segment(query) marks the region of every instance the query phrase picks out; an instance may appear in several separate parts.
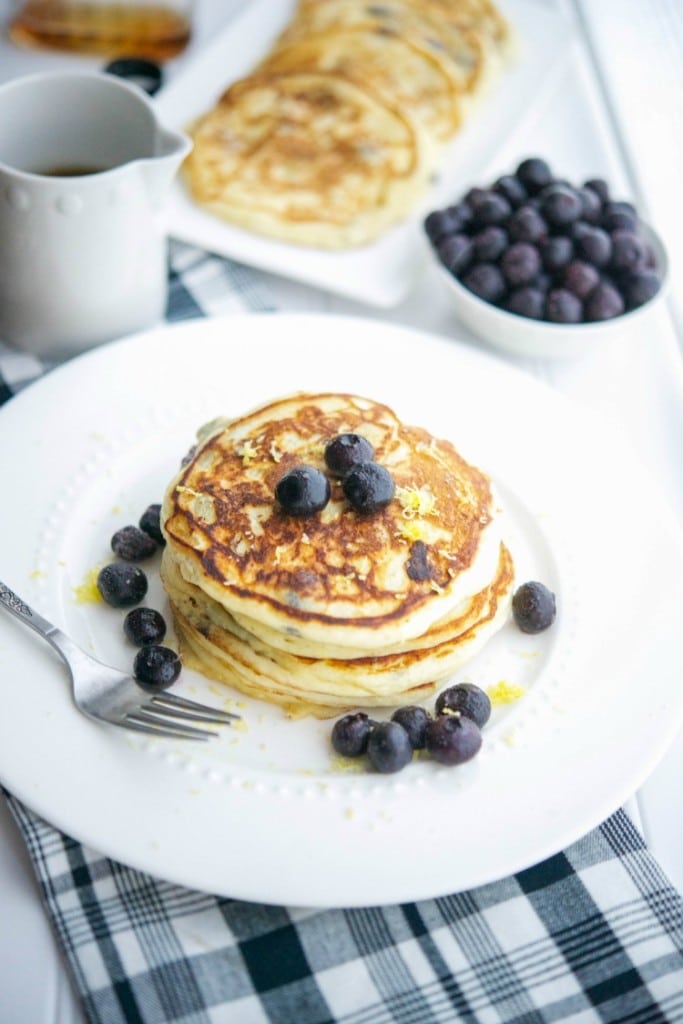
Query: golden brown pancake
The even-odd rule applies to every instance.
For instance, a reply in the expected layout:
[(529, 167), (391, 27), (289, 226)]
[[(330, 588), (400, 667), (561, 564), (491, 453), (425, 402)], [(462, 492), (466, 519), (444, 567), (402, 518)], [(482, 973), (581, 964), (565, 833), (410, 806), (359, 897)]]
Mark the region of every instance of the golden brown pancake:
[(392, 107), (383, 99), (338, 76), (323, 71), (293, 71), (269, 72), (264, 70), (232, 85), (214, 109), (198, 121), (193, 130), (194, 147), (183, 169), (193, 195), (203, 205), (239, 225), (288, 241), (328, 248), (364, 244), (405, 214), (425, 185), (428, 168), (415, 126), (396, 106)]
[(379, 4), (357, 0), (301, 0), (290, 22), (255, 69), (234, 84), (189, 128), (195, 145), (182, 170), (191, 197), (206, 210), (242, 228), (289, 243), (326, 249), (345, 249), (369, 244), (416, 209), (435, 173), (444, 146), (457, 134), (464, 116), (471, 116), (477, 99), (497, 77), (507, 57), (511, 34), (506, 22), (489, 0), (383, 0)]
[[(501, 536), (496, 504), (487, 475), (466, 462), (450, 442), (434, 438), (422, 428), (407, 426), (385, 405), (347, 394), (315, 394), (284, 398), (231, 421), (208, 438), (167, 489), (163, 509), (163, 529), (182, 576), (231, 612), (312, 642), (373, 650), (419, 636), (489, 583), (495, 574)], [(332, 499), (320, 513), (302, 518), (282, 512), (274, 498), (277, 482), (290, 468), (302, 463), (324, 470), (324, 446), (335, 434), (360, 433), (375, 447), (375, 459), (392, 473), (397, 495), (387, 507), (365, 517), (350, 508), (339, 481), (332, 481)]]

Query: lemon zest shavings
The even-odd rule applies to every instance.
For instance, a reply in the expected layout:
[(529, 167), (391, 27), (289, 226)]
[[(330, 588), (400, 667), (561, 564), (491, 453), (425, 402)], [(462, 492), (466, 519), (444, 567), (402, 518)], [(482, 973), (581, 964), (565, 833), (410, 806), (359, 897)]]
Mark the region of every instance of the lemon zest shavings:
[(414, 485), (396, 488), (396, 496), (402, 509), (403, 518), (410, 520), (420, 517), (431, 515), (437, 515), (435, 497), (427, 484), (421, 487)]
[(238, 446), (237, 445), (236, 452), (241, 459), (244, 466), (249, 466), (259, 454), (258, 448), (251, 440), (248, 439)]
[(526, 689), (518, 685), (509, 683), (504, 680), (487, 689), (487, 694), (493, 707), (511, 704), (526, 695)]
[(97, 580), (99, 573), (99, 567), (95, 567), (87, 571), (83, 583), (77, 586), (72, 588), (76, 599), (77, 603), (81, 604), (96, 603), (102, 603), (103, 599), (97, 586)]
[(424, 539), (425, 533), (424, 524), (411, 518), (399, 523), (395, 535), (401, 539), (411, 542)]

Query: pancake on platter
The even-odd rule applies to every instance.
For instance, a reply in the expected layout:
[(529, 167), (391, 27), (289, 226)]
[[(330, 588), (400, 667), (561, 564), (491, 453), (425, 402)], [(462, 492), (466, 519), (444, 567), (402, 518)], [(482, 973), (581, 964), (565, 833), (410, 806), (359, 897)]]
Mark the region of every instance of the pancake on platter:
[(445, 149), (509, 60), (512, 34), (504, 18), (488, 0), (385, 0), (378, 4), (356, 0), (300, 0), (290, 20), (255, 68), (220, 94), (223, 83), (216, 83), (218, 100), (188, 128), (195, 146), (183, 165), (183, 175), (192, 199), (209, 212), (251, 232), (292, 244), (330, 250), (350, 249), (372, 243), (418, 208)]
[(269, 73), (265, 70), (231, 86), (214, 109), (198, 121), (193, 131), (194, 147), (184, 167), (194, 196), (206, 207), (244, 227), (271, 236), (323, 248), (334, 248), (361, 244), (404, 215), (422, 189), (429, 169), (414, 126), (402, 113), (354, 83), (321, 71)]
[[(507, 618), (513, 585), (513, 562), (504, 540), (501, 511), (487, 475), (464, 460), (450, 442), (437, 439), (421, 428), (405, 425), (388, 406), (355, 395), (324, 393), (283, 397), (233, 420), (216, 420), (200, 434), (198, 446), (170, 483), (165, 494), (161, 522), (167, 542), (162, 561), (162, 578), (170, 600), (183, 657), (189, 666), (253, 696), (286, 706), (290, 712), (329, 715), (347, 707), (409, 704), (429, 694), (476, 652)], [(357, 512), (345, 497), (341, 480), (328, 473), (324, 455), (329, 440), (345, 433), (359, 434), (374, 447), (373, 460), (390, 472), (396, 490), (390, 503), (370, 513)], [(329, 474), (331, 496), (320, 512), (295, 516), (282, 508), (274, 495), (278, 481), (290, 470), (303, 464)]]
[(358, 26), (334, 30), (321, 35), (308, 35), (296, 41), (278, 46), (262, 65), (264, 69), (277, 72), (296, 70), (330, 72), (356, 84), (390, 104), (405, 110), (437, 139), (448, 139), (460, 125), (462, 115), (459, 93), (440, 62), (425, 49), (395, 35), (387, 35), (384, 30)]
[(353, 29), (362, 29), (380, 34), (387, 39), (400, 39), (428, 55), (437, 62), (458, 93), (466, 94), (474, 90), (483, 73), (483, 66), (490, 49), (488, 36), (450, 22), (440, 12), (435, 16), (409, 0), (387, 0), (382, 4), (360, 3), (355, 0), (329, 0), (323, 3), (301, 3), (298, 14), (275, 41), (273, 52), (303, 39), (326, 37)]

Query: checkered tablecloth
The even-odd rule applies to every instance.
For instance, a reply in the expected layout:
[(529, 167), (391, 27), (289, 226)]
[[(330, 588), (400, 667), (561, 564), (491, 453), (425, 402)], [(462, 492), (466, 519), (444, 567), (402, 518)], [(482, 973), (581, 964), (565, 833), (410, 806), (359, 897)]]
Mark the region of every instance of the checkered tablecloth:
[[(683, 900), (667, 880), (624, 811), (620, 811), (570, 848), (509, 878), (472, 890), (418, 903), (345, 910), (310, 910), (260, 905), (192, 892), (115, 863), (56, 831), (7, 793), (6, 797), (25, 840), (36, 871), (47, 910), (63, 948), (88, 1020), (97, 1024), (441, 1024), (460, 1021), (487, 1024), (599, 1024), (669, 1024), (683, 1020)], [(177, 243), (171, 249), (169, 320), (240, 310), (272, 310), (262, 277), (230, 262)], [(50, 368), (43, 363), (0, 348), (0, 403)]]

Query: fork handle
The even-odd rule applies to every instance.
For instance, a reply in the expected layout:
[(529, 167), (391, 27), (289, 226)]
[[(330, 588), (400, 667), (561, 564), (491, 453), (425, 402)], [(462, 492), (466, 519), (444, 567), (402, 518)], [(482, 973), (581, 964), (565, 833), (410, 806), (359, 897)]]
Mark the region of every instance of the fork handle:
[(36, 632), (54, 648), (68, 665), (70, 657), (81, 649), (53, 624), (39, 614), (5, 584), (0, 580), (0, 604), (18, 619)]

